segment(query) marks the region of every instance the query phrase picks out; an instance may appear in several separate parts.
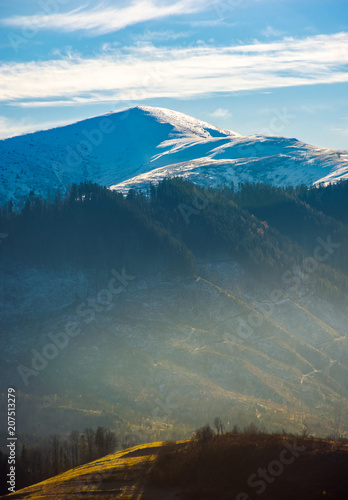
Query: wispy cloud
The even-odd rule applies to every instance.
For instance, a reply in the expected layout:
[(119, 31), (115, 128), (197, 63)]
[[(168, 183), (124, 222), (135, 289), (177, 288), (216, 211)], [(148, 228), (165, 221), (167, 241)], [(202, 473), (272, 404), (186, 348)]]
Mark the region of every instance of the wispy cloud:
[(144, 33), (136, 35), (136, 40), (139, 41), (152, 41), (150, 42), (160, 41), (177, 40), (181, 38), (186, 38), (192, 35), (190, 32), (175, 32), (170, 30), (162, 31), (153, 31), (149, 30)]
[(228, 22), (223, 19), (218, 17), (217, 19), (201, 20), (198, 21), (192, 20), (187, 21), (187, 25), (188, 24), (194, 28), (219, 27), (217, 26), (233, 27), (237, 25), (239, 23), (235, 22)]
[(273, 26), (267, 26), (267, 28), (262, 31), (262, 35), (268, 38), (271, 37), (281, 37), (284, 33), (281, 31), (272, 27)]
[(348, 33), (340, 33), (332, 35), (323, 35), (299, 39), (288, 38), (270, 43), (259, 43), (226, 47), (202, 46), (183, 48), (157, 48), (150, 44), (146, 44), (126, 49), (116, 48), (107, 52), (102, 52), (95, 57), (86, 59), (76, 54), (50, 61), (3, 64), (0, 68), (0, 101), (14, 102), (23, 101), (25, 106), (31, 101), (58, 100), (88, 102), (117, 100), (134, 101), (157, 97), (175, 97), (184, 98), (212, 93), (267, 89), (281, 87), (327, 83), (348, 82), (346, 67), (348, 63)]
[(151, 20), (160, 19), (175, 15), (192, 14), (203, 10), (210, 5), (216, 2), (213, 0), (176, 0), (172, 1), (150, 0), (135, 0), (129, 5), (121, 7), (110, 6), (105, 4), (100, 4), (92, 8), (83, 7), (67, 12), (61, 12), (50, 15), (40, 14), (32, 16), (15, 16), (1, 20), (0, 23), (4, 25), (19, 28), (33, 28), (47, 30), (57, 30), (67, 32), (80, 31), (84, 31), (91, 35), (98, 35), (112, 32), (140, 23)]
[(227, 118), (232, 116), (228, 109), (220, 108), (219, 108), (214, 111), (215, 112), (210, 113), (210, 116), (216, 118)]

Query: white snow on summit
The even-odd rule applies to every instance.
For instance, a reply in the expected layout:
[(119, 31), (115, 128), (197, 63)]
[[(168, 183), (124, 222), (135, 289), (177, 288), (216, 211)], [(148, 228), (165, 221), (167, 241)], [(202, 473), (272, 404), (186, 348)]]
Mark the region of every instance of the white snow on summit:
[(143, 188), (151, 182), (157, 182), (165, 177), (178, 176), (184, 177), (202, 185), (217, 185), (232, 182), (265, 182), (281, 186), (288, 185), (328, 183), (348, 178), (348, 151), (336, 151), (315, 147), (293, 139), (269, 136), (242, 136), (237, 133), (219, 128), (179, 112), (161, 108), (142, 106), (98, 116), (65, 126), (11, 138), (0, 141), (0, 204), (12, 199), (18, 204), (32, 190), (38, 195), (46, 196), (60, 188), (63, 192), (69, 184), (90, 181), (125, 192), (131, 188)]

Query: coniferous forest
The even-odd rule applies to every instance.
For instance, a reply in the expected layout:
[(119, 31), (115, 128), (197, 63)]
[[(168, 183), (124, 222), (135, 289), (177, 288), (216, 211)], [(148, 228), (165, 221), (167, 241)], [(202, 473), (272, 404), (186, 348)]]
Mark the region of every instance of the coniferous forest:
[[(0, 231), (9, 235), (0, 250), (3, 258), (25, 263), (49, 267), (106, 268), (116, 262), (140, 270), (158, 266), (174, 272), (194, 274), (196, 258), (225, 254), (239, 262), (266, 282), (271, 283), (289, 269), (298, 269), (303, 273), (315, 266), (315, 292), (332, 300), (346, 300), (348, 293), (348, 256), (343, 250), (348, 238), (348, 181), (334, 185), (309, 189), (305, 187), (283, 188), (260, 184), (242, 184), (237, 187), (201, 188), (180, 178), (163, 180), (158, 186), (150, 186), (146, 193), (130, 190), (126, 195), (89, 183), (71, 186), (64, 197), (59, 191), (53, 200), (44, 200), (31, 193), (20, 210), (15, 210), (10, 202), (1, 210)], [(330, 255), (330, 265), (322, 258), (313, 263), (313, 253), (318, 245), (318, 239), (327, 247)]]

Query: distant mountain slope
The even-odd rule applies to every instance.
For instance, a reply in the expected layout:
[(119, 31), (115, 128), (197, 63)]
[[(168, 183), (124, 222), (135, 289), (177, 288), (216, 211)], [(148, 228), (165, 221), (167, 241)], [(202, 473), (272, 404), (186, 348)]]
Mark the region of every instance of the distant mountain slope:
[(168, 159), (174, 162), (142, 174), (111, 187), (124, 192), (132, 188), (140, 189), (145, 187), (150, 183), (156, 183), (166, 177), (184, 177), (202, 186), (216, 186), (225, 184), (245, 182), (260, 182), (278, 186), (297, 185), (304, 184), (308, 186), (315, 184), (331, 183), (348, 178), (348, 151), (338, 152), (309, 145), (295, 139), (269, 136), (234, 136), (227, 139), (220, 139), (219, 143), (208, 141), (204, 143), (186, 145), (175, 151), (171, 151)]
[(67, 185), (89, 180), (105, 186), (124, 191), (132, 187), (141, 188), (151, 182), (156, 182), (166, 176), (182, 176), (202, 185), (216, 185), (229, 182), (260, 181), (282, 186), (336, 181), (348, 177), (348, 151), (336, 151), (318, 148), (293, 139), (264, 136), (243, 136), (228, 130), (224, 130), (181, 113), (161, 108), (145, 107), (135, 107), (82, 121), (69, 125), (0, 141), (0, 204), (12, 199), (18, 204), (33, 189), (35, 194), (45, 196), (59, 188), (64, 191)]
[[(256, 419), (269, 429), (286, 428), (298, 432), (306, 422), (319, 436), (331, 433), (347, 435), (348, 419), (334, 416), (348, 406), (347, 306), (348, 284), (346, 250), (348, 238), (346, 226), (316, 211), (295, 197), (293, 190), (262, 186), (243, 186), (239, 191), (203, 189), (181, 179), (162, 181), (146, 198), (140, 193), (127, 196), (93, 185), (72, 187), (70, 196), (50, 206), (34, 199), (20, 214), (9, 216), (9, 225), (0, 230), (9, 234), (1, 248), (0, 306), (3, 312), (0, 364), (0, 375), (17, 388), (30, 394), (52, 394), (51, 405), (44, 408), (56, 417), (43, 419), (42, 409), (30, 403), (30, 411), (17, 416), (27, 431), (40, 433), (41, 422), (45, 422), (46, 432), (67, 432), (67, 428), (83, 428), (79, 411), (72, 416), (71, 410), (96, 408), (116, 426), (122, 420), (137, 425), (151, 422), (152, 439), (159, 439), (157, 432), (186, 437), (184, 426), (196, 427), (218, 415), (227, 421), (242, 422)], [(51, 335), (63, 331), (74, 322), (82, 334), (68, 341), (69, 348), (60, 348), (57, 362), (48, 363), (43, 373), (26, 371), (36, 357), (51, 344)], [(187, 221), (179, 208), (191, 204), (195, 193), (210, 202)], [(250, 202), (262, 215), (262, 220), (238, 206), (238, 201), (251, 210)], [(322, 198), (327, 188), (313, 189)], [(340, 192), (344, 183), (329, 189)], [(294, 242), (293, 227), (300, 238)], [(78, 402), (71, 409), (70, 398)]]

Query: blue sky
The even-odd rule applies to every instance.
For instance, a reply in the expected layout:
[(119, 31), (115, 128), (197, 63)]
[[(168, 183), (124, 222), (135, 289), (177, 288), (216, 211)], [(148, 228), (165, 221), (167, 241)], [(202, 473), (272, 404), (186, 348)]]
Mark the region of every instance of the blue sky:
[(243, 134), (261, 133), (294, 137), (319, 146), (348, 150), (348, 0), (157, 0), (112, 1), (52, 0), (0, 0), (0, 138), (62, 124), (139, 104), (167, 107)]

